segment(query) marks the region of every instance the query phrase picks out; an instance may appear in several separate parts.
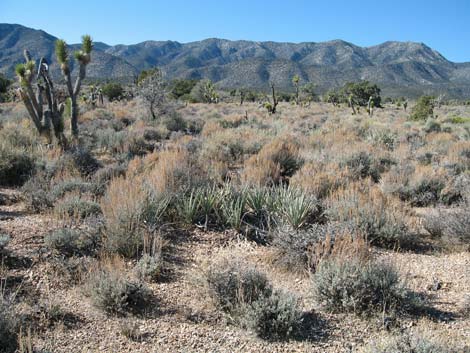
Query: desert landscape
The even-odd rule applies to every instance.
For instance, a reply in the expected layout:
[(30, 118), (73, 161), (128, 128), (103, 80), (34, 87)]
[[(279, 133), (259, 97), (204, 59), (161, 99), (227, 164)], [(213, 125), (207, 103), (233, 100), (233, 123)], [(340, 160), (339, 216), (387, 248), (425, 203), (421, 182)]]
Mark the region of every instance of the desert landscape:
[[(216, 59), (202, 43), (155, 42), (144, 46), (108, 46), (85, 34), (76, 46), (24, 26), (0, 24), (1, 69), (0, 84), (0, 352), (322, 352), (419, 353), (470, 352), (470, 110), (466, 64), (454, 64), (426, 46), (397, 42), (366, 49), (355, 47), (353, 56), (360, 52), (376, 63), (346, 70), (350, 43), (336, 42), (303, 46), (223, 41), (210, 41), (211, 53), (225, 52)], [(308, 65), (335, 47), (335, 69)], [(139, 61), (150, 49), (166, 53), (149, 66)], [(212, 60), (256, 53), (253, 58), (216, 65)], [(268, 66), (260, 57), (268, 47), (277, 55)], [(281, 55), (285, 50), (304, 54), (286, 63)], [(268, 77), (259, 72), (257, 64), (269, 68)], [(387, 72), (382, 81), (374, 79), (378, 72)], [(447, 76), (430, 74), (446, 70)]]

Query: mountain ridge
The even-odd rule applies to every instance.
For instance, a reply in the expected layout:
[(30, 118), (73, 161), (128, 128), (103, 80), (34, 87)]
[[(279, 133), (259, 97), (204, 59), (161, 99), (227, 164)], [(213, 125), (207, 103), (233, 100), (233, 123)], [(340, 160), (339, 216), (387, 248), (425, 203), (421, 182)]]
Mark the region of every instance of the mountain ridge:
[[(92, 61), (88, 68), (88, 79), (120, 79), (131, 80), (142, 70), (157, 66), (161, 67), (169, 78), (210, 78), (222, 88), (243, 87), (261, 89), (266, 88), (269, 81), (274, 81), (281, 89), (292, 89), (291, 77), (298, 74), (304, 83), (313, 81), (321, 92), (339, 86), (349, 81), (368, 80), (378, 84), (388, 93), (394, 91), (431, 93), (435, 91), (446, 91), (452, 96), (467, 96), (470, 92), (470, 63), (455, 63), (445, 58), (442, 54), (423, 43), (390, 41), (367, 47), (362, 47), (340, 39), (323, 42), (302, 42), (298, 43), (266, 41), (230, 40), (215, 38), (208, 38), (201, 41), (182, 43), (170, 40), (162, 41), (151, 40), (129, 45), (122, 44), (110, 45), (100, 42), (96, 42)], [(54, 41), (58, 38), (44, 31), (32, 29), (21, 25), (0, 24), (0, 71), (10, 76), (14, 75), (14, 66), (22, 60), (22, 50), (28, 48), (34, 57), (44, 56), (53, 62)], [(51, 65), (52, 69), (59, 75), (57, 65)], [(71, 48), (77, 47), (74, 43)]]

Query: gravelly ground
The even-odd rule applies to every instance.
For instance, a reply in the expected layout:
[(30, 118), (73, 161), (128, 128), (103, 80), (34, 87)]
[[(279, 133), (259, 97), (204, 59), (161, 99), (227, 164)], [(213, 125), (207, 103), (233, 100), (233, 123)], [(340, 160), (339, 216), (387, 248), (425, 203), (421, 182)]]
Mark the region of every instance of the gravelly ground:
[[(239, 240), (233, 233), (220, 233), (193, 231), (188, 234), (175, 234), (171, 248), (173, 259), (169, 264), (171, 274), (164, 282), (149, 284), (156, 299), (149, 311), (140, 317), (122, 318), (110, 318), (93, 308), (79, 286), (68, 286), (50, 267), (50, 255), (43, 246), (43, 235), (59, 224), (45, 215), (32, 215), (25, 212), (21, 203), (16, 200), (17, 192), (9, 190), (0, 190), (5, 202), (0, 208), (0, 231), (10, 233), (12, 238), (9, 248), (15, 261), (6, 265), (1, 273), (2, 279), (8, 289), (16, 292), (23, 303), (19, 307), (29, 312), (37, 301), (58, 303), (68, 315), (61, 322), (47, 328), (41, 327), (33, 331), (34, 346), (54, 352), (347, 352), (356, 351), (370, 341), (388, 334), (379, 323), (379, 319), (362, 319), (352, 315), (331, 315), (317, 310), (310, 296), (310, 280), (307, 274), (293, 274), (282, 270), (271, 264), (270, 260), (275, 256), (269, 249)], [(228, 324), (210, 304), (199, 279), (204, 262), (223, 247), (229, 247), (266, 270), (275, 286), (287, 289), (301, 296), (305, 313), (315, 313), (318, 324), (310, 329), (309, 339), (301, 341), (277, 342), (266, 342), (245, 331)], [(401, 253), (381, 251), (377, 253), (378, 258), (395, 264), (406, 278), (411, 289), (429, 296), (436, 313), (434, 317), (406, 318), (399, 323), (399, 330), (406, 330), (413, 327), (462, 346), (470, 346), (470, 318), (460, 316), (461, 302), (465, 293), (470, 294), (470, 254), (466, 252), (444, 254), (440, 253), (432, 254)], [(121, 333), (124, 322), (135, 325), (140, 337), (133, 341)], [(438, 291), (431, 288), (434, 283), (440, 283)]]

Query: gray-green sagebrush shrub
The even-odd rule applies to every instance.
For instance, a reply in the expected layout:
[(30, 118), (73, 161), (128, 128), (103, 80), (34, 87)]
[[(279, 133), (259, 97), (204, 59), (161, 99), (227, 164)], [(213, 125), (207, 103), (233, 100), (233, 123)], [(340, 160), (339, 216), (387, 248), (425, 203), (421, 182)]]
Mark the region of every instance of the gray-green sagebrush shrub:
[(313, 295), (317, 302), (330, 312), (350, 312), (358, 314), (370, 314), (376, 312), (399, 312), (413, 305), (412, 299), (395, 269), (389, 265), (377, 262), (366, 262), (351, 260), (343, 261), (333, 258), (322, 262), (313, 277)]
[(48, 247), (54, 249), (67, 256), (80, 255), (87, 255), (92, 254), (97, 247), (99, 239), (97, 235), (81, 230), (75, 229), (63, 228), (52, 232), (44, 237), (44, 242)]
[(12, 308), (10, 304), (2, 297), (0, 297), (0, 352), (5, 353), (11, 353), (16, 352), (17, 346), (17, 334), (19, 326), (19, 321)]
[(99, 204), (93, 201), (82, 199), (76, 196), (72, 196), (57, 202), (54, 209), (61, 216), (78, 217), (84, 219), (90, 216), (99, 215), (102, 213), (101, 208)]
[(33, 175), (35, 167), (34, 160), (30, 153), (27, 152), (23, 149), (2, 143), (0, 146), (0, 185), (5, 186), (21, 186)]
[(144, 280), (153, 281), (157, 279), (161, 272), (163, 264), (163, 261), (161, 251), (151, 255), (147, 254), (143, 255), (136, 264), (134, 268), (136, 275), (140, 280)]
[(148, 288), (141, 282), (131, 281), (117, 271), (113, 271), (101, 269), (92, 273), (89, 278), (85, 288), (87, 293), (90, 297), (94, 305), (108, 314), (123, 315), (131, 311), (139, 311), (143, 309), (148, 302), (150, 295)]
[(275, 340), (283, 340), (295, 335), (302, 322), (302, 312), (300, 308), (299, 299), (295, 296), (287, 292), (279, 290), (275, 290), (270, 296), (263, 297), (246, 306), (244, 310), (244, 314), (241, 320), (242, 326), (254, 332), (260, 337), (264, 339)]
[(210, 296), (218, 307), (227, 312), (235, 311), (243, 304), (250, 304), (262, 297), (269, 296), (272, 292), (272, 287), (265, 274), (253, 267), (237, 259), (231, 259), (223, 258), (211, 264), (205, 274)]
[(217, 261), (213, 262), (205, 274), (209, 293), (217, 306), (229, 315), (230, 319), (238, 325), (255, 333), (261, 338), (277, 340), (289, 338), (296, 333), (302, 323), (302, 314), (299, 299), (295, 296), (287, 292), (273, 289), (271, 284), (263, 272), (237, 258), (223, 257)]
[(7, 253), (6, 247), (9, 243), (11, 239), (10, 235), (2, 233), (0, 233), (0, 256), (1, 256)]

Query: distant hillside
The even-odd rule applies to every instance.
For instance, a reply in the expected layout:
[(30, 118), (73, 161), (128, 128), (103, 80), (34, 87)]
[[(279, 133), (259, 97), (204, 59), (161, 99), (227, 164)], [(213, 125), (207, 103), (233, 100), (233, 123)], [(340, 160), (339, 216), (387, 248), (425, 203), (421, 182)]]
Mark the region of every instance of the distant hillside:
[[(223, 88), (246, 87), (261, 89), (266, 88), (269, 81), (275, 81), (280, 88), (291, 89), (291, 77), (297, 73), (304, 82), (315, 82), (321, 91), (341, 85), (348, 81), (369, 80), (380, 85), (386, 94), (412, 94), (446, 92), (454, 96), (470, 96), (470, 63), (452, 63), (436, 51), (421, 43), (405, 42), (388, 42), (375, 46), (365, 48), (340, 40), (318, 43), (286, 43), (243, 41), (232, 41), (220, 39), (206, 39), (206, 40), (184, 44), (172, 41), (148, 41), (133, 45), (120, 45), (112, 46), (102, 43), (96, 43), (92, 62), (89, 67), (88, 77), (104, 79), (131, 78), (143, 69), (159, 66), (164, 70), (168, 78), (210, 78)], [(53, 45), (56, 38), (42, 31), (28, 28), (18, 25), (0, 24), (0, 71), (12, 77), (16, 63), (21, 62), (23, 49), (28, 48), (35, 57), (44, 56), (50, 59), (53, 55)]]

